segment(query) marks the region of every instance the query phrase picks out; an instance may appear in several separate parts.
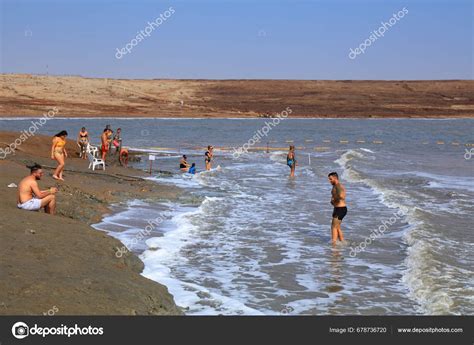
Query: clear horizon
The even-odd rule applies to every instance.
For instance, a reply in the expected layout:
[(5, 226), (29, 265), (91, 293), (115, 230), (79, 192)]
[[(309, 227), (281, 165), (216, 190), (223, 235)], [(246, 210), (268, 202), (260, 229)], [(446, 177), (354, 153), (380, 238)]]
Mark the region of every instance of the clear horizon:
[[(175, 1), (165, 2), (113, 0), (103, 0), (96, 3), (89, 0), (63, 2), (56, 0), (39, 1), (25, 0), (1, 0), (0, 70), (1, 74), (26, 74), (121, 79), (176, 79), (239, 80), (244, 79), (307, 80), (472, 80), (474, 75), (473, 56), (473, 3), (468, 0), (418, 0), (406, 1), (392, 0), (381, 3), (373, 0), (353, 1), (263, 1), (257, 4), (247, 1)], [(354, 53), (363, 48), (365, 52)]]

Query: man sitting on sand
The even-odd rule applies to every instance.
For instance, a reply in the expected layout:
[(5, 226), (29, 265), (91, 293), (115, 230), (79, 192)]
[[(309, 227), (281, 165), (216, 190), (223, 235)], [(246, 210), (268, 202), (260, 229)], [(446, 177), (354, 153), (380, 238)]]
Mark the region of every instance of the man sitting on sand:
[(335, 171), (328, 174), (328, 180), (333, 187), (331, 193), (331, 203), (334, 207), (332, 218), (331, 230), (332, 236), (332, 243), (335, 245), (338, 239), (342, 242), (344, 241), (343, 234), (341, 228), (341, 224), (343, 219), (347, 213), (347, 209), (345, 200), (346, 196), (346, 191), (343, 185), (339, 181), (338, 175)]
[(37, 181), (41, 179), (43, 173), (41, 165), (35, 164), (30, 167), (30, 175), (26, 177), (19, 183), (18, 190), (18, 202), (17, 207), (24, 210), (33, 211), (37, 211), (44, 207), (45, 212), (49, 214), (54, 214), (56, 205), (55, 193), (57, 192), (57, 188), (53, 187), (48, 190), (40, 191)]

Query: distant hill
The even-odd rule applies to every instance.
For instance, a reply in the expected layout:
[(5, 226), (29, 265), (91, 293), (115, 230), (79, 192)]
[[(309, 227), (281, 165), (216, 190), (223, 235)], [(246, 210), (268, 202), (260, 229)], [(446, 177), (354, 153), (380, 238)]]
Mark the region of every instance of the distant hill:
[(41, 116), (43, 112), (53, 107), (59, 108), (59, 117), (92, 117), (96, 116), (127, 117), (247, 117), (272, 116), (290, 107), (292, 111), (291, 117), (474, 117), (474, 80), (434, 81), (321, 81), (291, 80), (137, 80), (84, 78), (75, 76), (47, 76), (2, 74), (0, 78), (0, 116)]

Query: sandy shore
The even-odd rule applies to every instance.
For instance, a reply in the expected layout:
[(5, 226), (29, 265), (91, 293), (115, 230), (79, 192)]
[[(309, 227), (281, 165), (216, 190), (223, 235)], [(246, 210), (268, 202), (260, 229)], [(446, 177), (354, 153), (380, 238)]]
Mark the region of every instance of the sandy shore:
[(0, 78), (0, 117), (33, 116), (38, 117), (53, 107), (59, 108), (59, 117), (196, 117), (223, 118), (258, 117), (264, 115), (275, 115), (288, 107), (292, 109), (292, 117), (468, 117), (474, 117), (474, 80), (434, 81), (318, 81), (292, 80), (133, 80), (88, 78), (69, 76), (46, 76), (3, 74)]
[[(7, 188), (8, 183), (17, 183), (30, 172), (25, 165), (34, 161), (46, 167), (56, 165), (49, 157), (51, 137), (37, 136), (29, 139), (19, 147), (15, 155), (10, 155), (0, 162), (0, 315), (40, 315), (53, 312), (57, 315), (165, 315), (182, 313), (165, 287), (140, 275), (144, 264), (132, 253), (119, 258), (115, 257), (115, 247), (123, 247), (119, 241), (88, 226), (100, 220), (103, 214), (108, 212), (110, 204), (129, 199), (166, 200), (175, 200), (180, 192), (177, 188), (160, 185), (141, 179), (142, 172), (117, 166), (107, 167), (106, 172), (86, 170), (88, 163), (76, 157), (77, 147), (73, 141), (68, 141), (68, 150), (73, 158), (68, 159), (65, 174), (66, 183), (51, 179), (51, 168), (45, 168), (45, 175), (40, 182), (40, 189), (57, 186), (58, 214), (54, 217), (41, 212), (28, 212), (16, 208), (16, 188)], [(19, 133), (0, 132), (0, 144), (2, 148), (18, 137)]]

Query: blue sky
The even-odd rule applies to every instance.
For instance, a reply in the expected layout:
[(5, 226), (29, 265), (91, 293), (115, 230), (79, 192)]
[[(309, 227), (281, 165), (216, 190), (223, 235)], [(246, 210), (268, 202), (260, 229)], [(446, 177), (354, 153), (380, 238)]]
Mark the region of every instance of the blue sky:
[[(289, 0), (212, 0), (159, 1), (121, 0), (1, 0), (1, 7), (1, 73), (68, 74), (95, 77), (126, 78), (279, 79), (473, 79), (473, 0), (313, 0), (309, 1)], [(171, 7), (176, 12), (120, 59), (115, 58), (116, 49), (123, 47), (152, 21)], [(355, 49), (396, 12), (406, 7), (407, 14), (353, 60), (348, 57), (351, 48)]]

